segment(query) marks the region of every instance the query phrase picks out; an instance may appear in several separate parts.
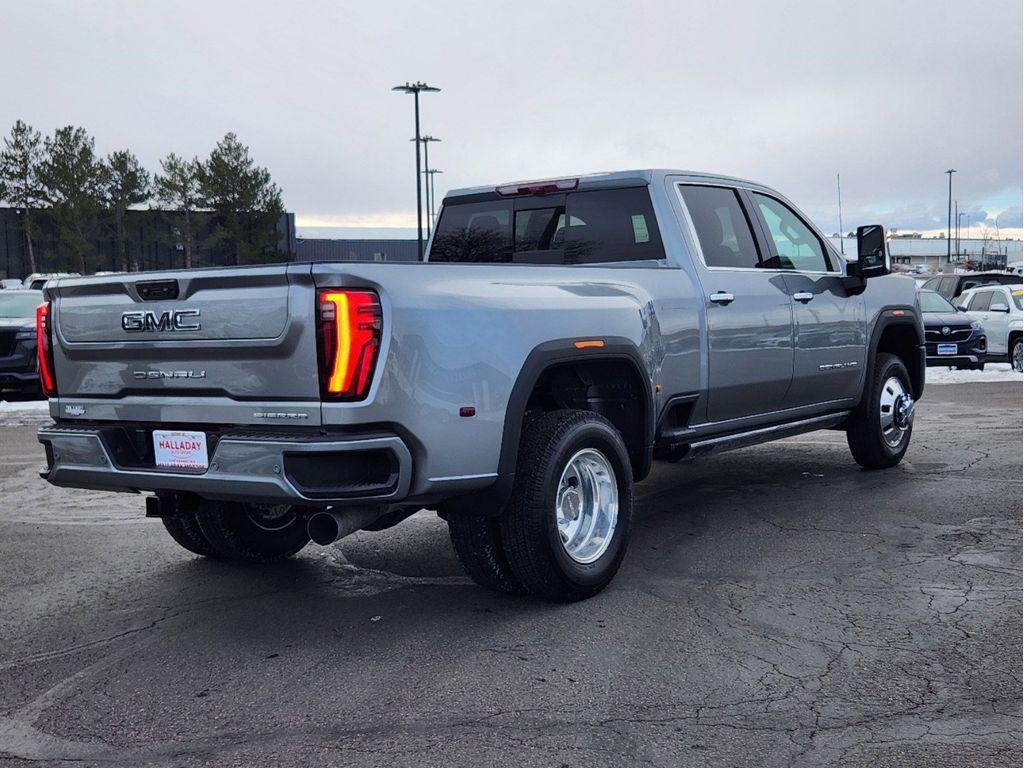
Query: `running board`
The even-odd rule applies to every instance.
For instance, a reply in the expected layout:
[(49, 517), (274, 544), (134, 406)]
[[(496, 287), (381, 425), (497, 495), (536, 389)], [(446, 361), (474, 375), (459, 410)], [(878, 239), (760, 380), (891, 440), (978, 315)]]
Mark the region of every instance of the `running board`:
[(849, 411), (842, 412), (794, 421), (727, 435), (708, 438), (691, 442), (681, 458), (693, 458), (751, 446), (788, 437), (837, 426), (847, 418)]

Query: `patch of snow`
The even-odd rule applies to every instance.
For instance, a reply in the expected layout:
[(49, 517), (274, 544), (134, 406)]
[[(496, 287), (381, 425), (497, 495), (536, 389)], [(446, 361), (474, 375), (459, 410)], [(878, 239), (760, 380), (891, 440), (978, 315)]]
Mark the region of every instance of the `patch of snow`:
[(34, 411), (49, 412), (49, 402), (45, 400), (19, 401), (4, 401), (0, 400), (0, 414), (18, 412), (30, 412)]
[(1005, 363), (987, 363), (983, 371), (949, 369), (944, 367), (930, 367), (926, 369), (926, 384), (966, 384), (988, 382), (1024, 382), (1024, 374), (1012, 370), (1011, 364)]

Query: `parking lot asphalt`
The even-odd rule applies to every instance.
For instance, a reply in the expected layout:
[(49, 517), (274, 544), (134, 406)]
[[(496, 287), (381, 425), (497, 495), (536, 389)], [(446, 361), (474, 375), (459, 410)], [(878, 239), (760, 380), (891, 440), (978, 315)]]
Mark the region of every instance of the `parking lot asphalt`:
[(822, 432), (686, 464), (660, 465), (638, 489), (638, 513), (628, 558), (610, 589), (592, 600), (567, 606), (490, 594), (462, 576), (441, 521), (426, 511), (383, 533), (361, 533), (327, 549), (311, 546), (288, 564), (262, 568), (206, 561), (177, 548), (157, 521), (143, 519), (142, 497), (53, 489), (36, 476), (42, 453), (32, 425), (0, 427), (0, 765), (561, 766), (986, 766), (1021, 765), (1021, 638), (1022, 392), (1019, 383), (930, 387), (919, 407), (911, 449), (902, 465), (886, 472), (863, 472), (853, 463), (841, 432)]

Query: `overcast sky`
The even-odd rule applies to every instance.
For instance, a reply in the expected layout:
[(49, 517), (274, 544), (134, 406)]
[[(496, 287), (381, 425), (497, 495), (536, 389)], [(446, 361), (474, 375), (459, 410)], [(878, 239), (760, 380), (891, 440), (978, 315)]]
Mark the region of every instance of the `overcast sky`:
[(837, 228), (835, 174), (842, 174), (845, 228), (868, 222), (906, 229), (946, 229), (946, 168), (957, 168), (953, 193), (976, 220), (998, 216), (1000, 227), (1021, 227), (1022, 168), (1022, 20), (1020, 0), (969, 2), (613, 2), (309, 2), (57, 2), (4, 0), (0, 36), (6, 72), (0, 106), (0, 131), (20, 117), (46, 133), (63, 124), (83, 125), (95, 136), (100, 153), (130, 147), (151, 170), (167, 152), (204, 156), (225, 132), (235, 131), (279, 184), (300, 225), (407, 226), (415, 223), (412, 97), (390, 92), (391, 85), (420, 78), (444, 90), (422, 98), (422, 130), (444, 139), (430, 148), (439, 188), (640, 167), (669, 167), (720, 172), (759, 180), (785, 192), (829, 232)]

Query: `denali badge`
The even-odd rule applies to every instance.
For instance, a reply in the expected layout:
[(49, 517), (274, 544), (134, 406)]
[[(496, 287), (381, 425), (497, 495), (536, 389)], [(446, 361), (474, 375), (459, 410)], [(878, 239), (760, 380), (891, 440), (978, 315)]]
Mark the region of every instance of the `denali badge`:
[(136, 379), (146, 379), (150, 380), (159, 379), (197, 379), (206, 378), (206, 370), (197, 371), (191, 370), (173, 370), (167, 371), (155, 370), (149, 371), (133, 371), (132, 376)]
[[(183, 310), (166, 311), (158, 313), (152, 310), (124, 312), (121, 316), (121, 323), (123, 330), (130, 333), (139, 332), (162, 331), (201, 331), (201, 325), (198, 321), (200, 310), (196, 309), (181, 309)], [(195, 323), (190, 320), (196, 318)]]
[(86, 411), (85, 407), (81, 405), (65, 405), (65, 411), (66, 415), (75, 417), (84, 415)]

